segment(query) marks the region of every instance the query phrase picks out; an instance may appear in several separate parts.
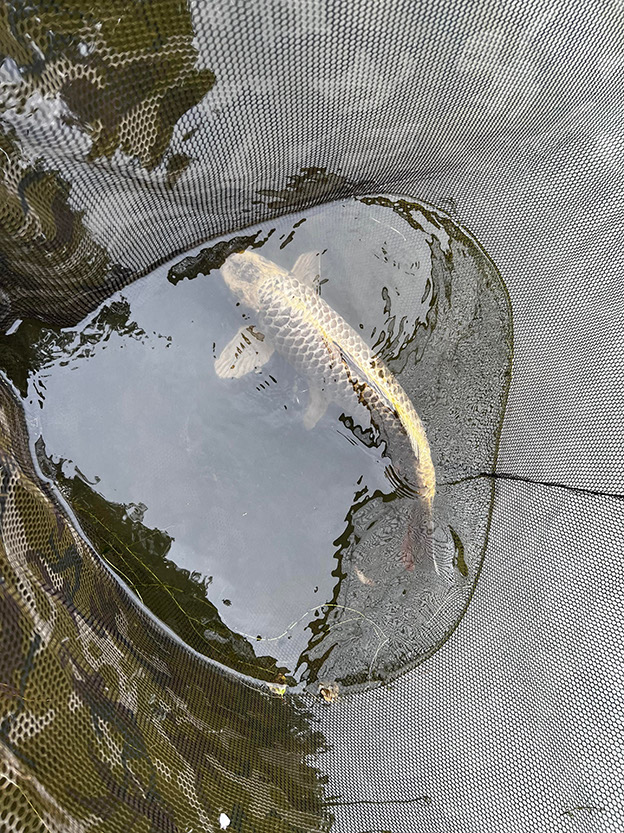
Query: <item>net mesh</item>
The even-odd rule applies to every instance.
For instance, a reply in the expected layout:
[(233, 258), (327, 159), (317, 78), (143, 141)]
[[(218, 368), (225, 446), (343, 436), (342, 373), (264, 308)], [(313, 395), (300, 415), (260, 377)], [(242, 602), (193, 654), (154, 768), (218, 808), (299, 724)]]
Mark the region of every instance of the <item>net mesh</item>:
[(404, 194), (437, 206), (476, 236), (502, 274), (514, 319), (513, 375), (499, 447), (493, 511), (482, 573), (461, 625), (431, 658), (388, 686), (326, 704), (263, 689), (188, 651), (114, 578), (82, 533), (75, 515), (36, 463), (15, 383), (19, 359), (6, 337), (0, 345), (3, 374), (0, 390), (0, 703), (0, 820), (6, 831), (255, 831), (492, 830), (620, 830), (624, 821), (621, 742), (623, 413), (621, 204), (624, 146), (621, 93), (624, 13), (621, 3), (353, 2), (267, 0), (110, 2), (104, 7), (63, 0), (2, 5), (0, 16), (0, 324), (8, 330), (25, 318), (63, 327), (78, 322), (110, 294), (196, 244), (308, 206), (364, 194)]

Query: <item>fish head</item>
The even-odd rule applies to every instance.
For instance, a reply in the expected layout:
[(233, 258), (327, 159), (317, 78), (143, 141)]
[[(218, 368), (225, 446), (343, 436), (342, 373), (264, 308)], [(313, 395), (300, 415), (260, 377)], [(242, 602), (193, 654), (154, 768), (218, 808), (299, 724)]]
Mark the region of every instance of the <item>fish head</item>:
[(282, 271), (276, 264), (253, 252), (232, 253), (221, 267), (221, 273), (229, 289), (246, 305), (253, 308), (258, 308), (258, 289), (263, 281), (274, 276), (278, 272)]

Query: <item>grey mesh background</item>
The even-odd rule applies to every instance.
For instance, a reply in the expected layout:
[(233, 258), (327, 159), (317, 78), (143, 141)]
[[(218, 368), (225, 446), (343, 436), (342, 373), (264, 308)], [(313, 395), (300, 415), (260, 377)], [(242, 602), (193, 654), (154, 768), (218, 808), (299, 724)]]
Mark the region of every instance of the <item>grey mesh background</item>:
[[(215, 87), (178, 119), (169, 150), (177, 151), (189, 129), (197, 128), (185, 147), (193, 161), (173, 186), (167, 186), (165, 162), (149, 170), (136, 156), (120, 153), (88, 162), (89, 135), (57, 118), (65, 106), (52, 94), (21, 114), (6, 99), (3, 120), (14, 128), (24, 154), (39, 157), (71, 183), (71, 204), (83, 211), (87, 227), (131, 279), (195, 243), (289, 210), (288, 202), (258, 196), (263, 189), (278, 192), (305, 167), (324, 168), (336, 178), (305, 199), (317, 202), (356, 193), (402, 193), (441, 206), (476, 236), (498, 267), (510, 294), (514, 318), (513, 377), (501, 440), (498, 471), (511, 478), (498, 481), (489, 546), (475, 595), (458, 630), (434, 657), (387, 688), (348, 698), (317, 715), (329, 748), (314, 764), (327, 775), (336, 831), (618, 831), (624, 824), (622, 603), (623, 457), (622, 323), (624, 127), (624, 7), (621, 2), (333, 2), (329, 0), (238, 2), (190, 2), (197, 66), (214, 71)], [(16, 67), (4, 62), (3, 83), (14, 83)]]

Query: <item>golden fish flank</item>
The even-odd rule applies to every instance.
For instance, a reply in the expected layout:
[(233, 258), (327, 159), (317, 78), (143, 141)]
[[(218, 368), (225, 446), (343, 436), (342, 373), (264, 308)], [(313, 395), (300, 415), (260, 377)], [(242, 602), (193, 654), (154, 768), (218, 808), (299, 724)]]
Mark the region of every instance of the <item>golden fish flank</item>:
[[(390, 371), (349, 324), (318, 295), (318, 261), (316, 253), (303, 254), (289, 271), (255, 253), (232, 254), (222, 267), (223, 278), (234, 295), (255, 314), (257, 325), (243, 325), (215, 361), (215, 370), (221, 378), (238, 378), (263, 366), (275, 351), (283, 355), (308, 380), (310, 395), (303, 422), (309, 430), (317, 423), (331, 401), (344, 404), (354, 397), (367, 408), (390, 448), (395, 442), (408, 441), (411, 461), (408, 472), (402, 470), (400, 478), (391, 466), (387, 471), (389, 479), (408, 491), (410, 497), (419, 497), (430, 511), (435, 493), (435, 472), (424, 427), (408, 396)], [(389, 454), (395, 460), (391, 448)]]

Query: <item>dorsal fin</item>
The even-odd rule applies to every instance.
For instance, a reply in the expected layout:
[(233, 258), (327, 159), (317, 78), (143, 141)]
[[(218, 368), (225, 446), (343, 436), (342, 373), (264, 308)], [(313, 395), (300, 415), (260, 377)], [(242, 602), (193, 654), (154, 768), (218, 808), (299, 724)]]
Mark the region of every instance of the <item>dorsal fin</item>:
[(320, 270), (320, 259), (317, 252), (312, 251), (300, 255), (291, 269), (291, 275), (301, 282), (313, 288), (318, 292), (319, 288)]

